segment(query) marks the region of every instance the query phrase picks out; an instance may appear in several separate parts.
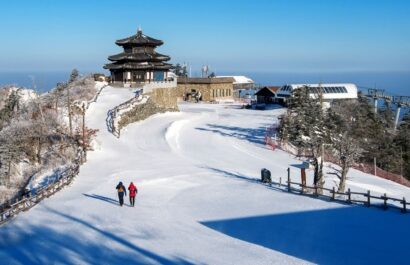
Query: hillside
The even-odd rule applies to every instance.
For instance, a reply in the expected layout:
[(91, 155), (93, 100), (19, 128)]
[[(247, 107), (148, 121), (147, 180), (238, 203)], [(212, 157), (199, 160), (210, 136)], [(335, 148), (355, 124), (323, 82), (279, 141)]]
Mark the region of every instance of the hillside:
[[(0, 228), (0, 259), (3, 264), (119, 264), (125, 262), (136, 264), (384, 264), (408, 264), (407, 242), (410, 237), (410, 214), (338, 203), (291, 194), (258, 183), (260, 168), (270, 168), (274, 179), (285, 178), (288, 166), (295, 179), (299, 174), (299, 169), (291, 166), (302, 163), (283, 151), (267, 149), (263, 143), (265, 128), (273, 123), (284, 109), (264, 111), (242, 110), (233, 105), (203, 104), (180, 104), (181, 112), (155, 115), (144, 121), (130, 125), (123, 130), (119, 139), (107, 132), (105, 120), (108, 110), (132, 97), (131, 90), (105, 87), (96, 103), (91, 104), (86, 115), (88, 127), (99, 129), (94, 145), (95, 151), (89, 152), (88, 159), (74, 183)], [(351, 169), (347, 186), (357, 191), (370, 190), (400, 198), (404, 196), (410, 199), (410, 189)], [(135, 207), (118, 207), (115, 186), (121, 180), (127, 185), (133, 180), (139, 190)], [(333, 186), (335, 179), (327, 173), (326, 185)], [(308, 183), (312, 182), (312, 172), (308, 172)]]

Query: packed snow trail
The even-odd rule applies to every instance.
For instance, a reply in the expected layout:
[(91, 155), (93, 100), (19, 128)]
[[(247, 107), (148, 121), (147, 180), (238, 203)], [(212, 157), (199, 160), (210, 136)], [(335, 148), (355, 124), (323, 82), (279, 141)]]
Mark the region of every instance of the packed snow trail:
[[(410, 214), (404, 215), (396, 211), (384, 212), (378, 209), (344, 205), (287, 193), (259, 184), (255, 181), (262, 167), (270, 169), (274, 178), (286, 176), (286, 167), (301, 162), (281, 151), (273, 152), (263, 146), (264, 131), (284, 110), (257, 111), (236, 109), (234, 105), (180, 104), (181, 112), (160, 114), (125, 128), (118, 139), (107, 131), (105, 121), (107, 111), (134, 96), (130, 90), (106, 87), (97, 102), (92, 104), (87, 112), (87, 126), (99, 129), (94, 152), (88, 152), (88, 160), (71, 186), (64, 189), (4, 226), (0, 228), (0, 259), (2, 264), (120, 264), (124, 262), (135, 264), (384, 264), (409, 264), (406, 241), (410, 238)], [(375, 187), (395, 196), (410, 196), (410, 190), (399, 185), (352, 170), (349, 176), (356, 189)], [(126, 185), (133, 181), (138, 188), (135, 208), (130, 207), (126, 197), (126, 207), (119, 207), (115, 187), (120, 180)], [(292, 176), (298, 176), (298, 169), (292, 167)], [(327, 182), (333, 185), (331, 177)]]

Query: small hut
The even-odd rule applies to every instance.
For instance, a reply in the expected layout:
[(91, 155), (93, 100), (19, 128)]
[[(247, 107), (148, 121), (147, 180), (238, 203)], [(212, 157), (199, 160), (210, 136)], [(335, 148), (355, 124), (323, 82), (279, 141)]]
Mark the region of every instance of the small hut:
[(278, 86), (265, 86), (257, 91), (255, 94), (255, 95), (257, 98), (257, 104), (269, 104), (276, 103), (276, 92), (281, 88)]

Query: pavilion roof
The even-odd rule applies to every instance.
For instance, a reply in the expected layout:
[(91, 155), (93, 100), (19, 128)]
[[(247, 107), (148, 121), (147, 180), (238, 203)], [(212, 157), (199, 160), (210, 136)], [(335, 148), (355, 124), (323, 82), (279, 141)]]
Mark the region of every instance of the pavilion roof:
[(145, 62), (141, 63), (133, 62), (123, 62), (125, 63), (118, 62), (114, 62), (116, 63), (107, 64), (103, 67), (106, 69), (115, 70), (123, 69), (124, 70), (147, 70), (151, 69), (156, 70), (168, 70), (172, 68), (172, 64), (165, 63), (159, 62)]
[(110, 56), (107, 58), (111, 61), (129, 60), (130, 61), (149, 61), (169, 61), (170, 57), (169, 56), (154, 52), (153, 54), (144, 52), (145, 53), (133, 53), (123, 52), (118, 54)]
[(135, 46), (159, 46), (163, 44), (163, 41), (156, 39), (155, 39), (144, 34), (143, 34), (141, 29), (138, 29), (138, 31), (136, 35), (131, 36), (127, 38), (121, 39), (116, 41), (116, 44), (120, 46), (126, 46), (124, 45)]

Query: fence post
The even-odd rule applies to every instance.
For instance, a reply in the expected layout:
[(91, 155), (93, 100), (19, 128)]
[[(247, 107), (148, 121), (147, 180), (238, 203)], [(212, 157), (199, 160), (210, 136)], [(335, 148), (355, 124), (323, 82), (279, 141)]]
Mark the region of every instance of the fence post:
[(348, 199), (347, 201), (350, 205), (351, 201), (351, 192), (349, 187), (348, 189), (348, 193), (347, 191)]
[(287, 170), (288, 174), (288, 185), (287, 183), (288, 187), (288, 192), (292, 191), (291, 190), (291, 185), (290, 181), (291, 183), (290, 174), (290, 170), (289, 166)]
[(29, 205), (28, 205), (31, 209), (32, 203), (32, 197), (31, 190), (28, 195), (28, 201)]
[(281, 187), (282, 178), (280, 176), (279, 183), (279, 187)]
[(405, 213), (407, 212), (406, 207), (406, 199), (404, 196), (402, 201), (403, 207), (402, 212)]
[(384, 210), (387, 210), (388, 206), (387, 205), (387, 195), (385, 192), (383, 197), (384, 201)]
[(331, 200), (335, 200), (335, 187), (333, 187), (331, 193), (332, 191), (332, 195)]
[(317, 185), (314, 185), (314, 196), (318, 197), (318, 189)]
[(367, 207), (370, 207), (370, 190), (368, 190), (367, 193)]

